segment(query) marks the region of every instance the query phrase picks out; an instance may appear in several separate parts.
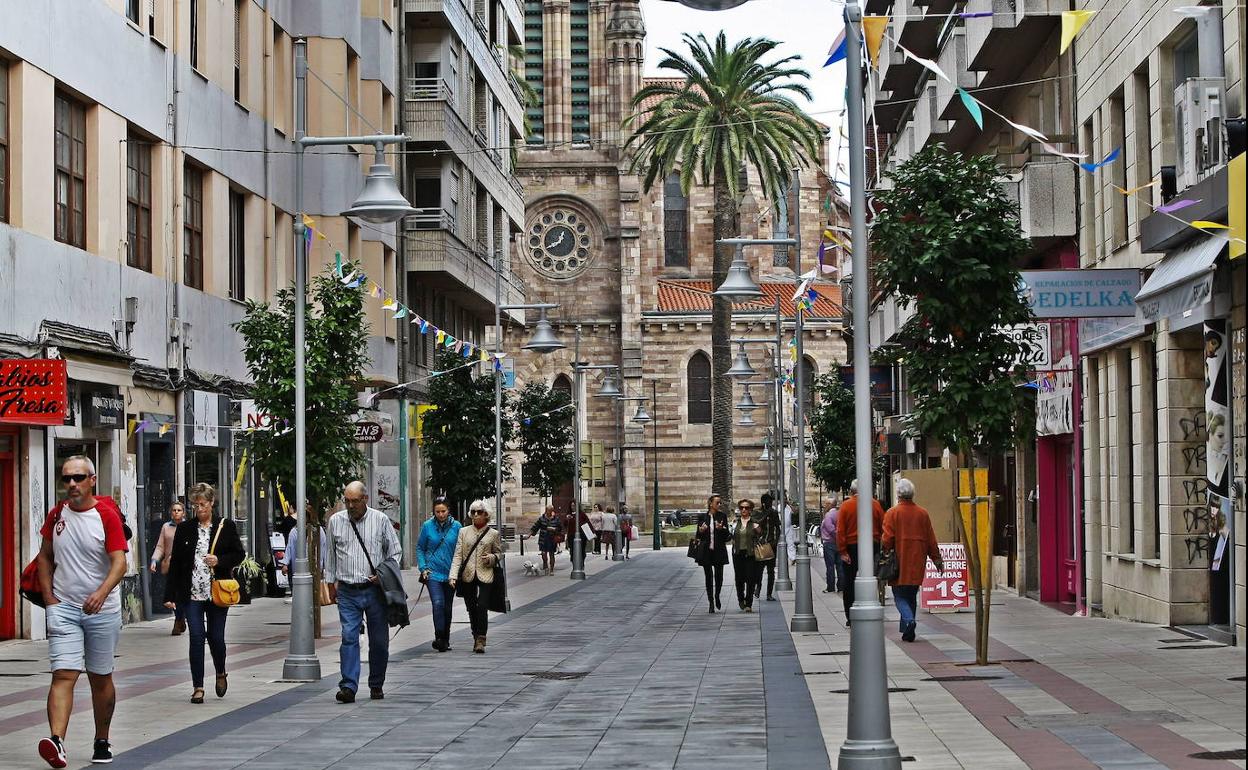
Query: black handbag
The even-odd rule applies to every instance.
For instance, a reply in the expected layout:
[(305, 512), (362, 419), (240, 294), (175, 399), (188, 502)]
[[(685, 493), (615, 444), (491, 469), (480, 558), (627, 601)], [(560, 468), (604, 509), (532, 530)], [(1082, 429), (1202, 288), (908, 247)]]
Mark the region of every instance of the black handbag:
[(889, 549), (881, 553), (876, 566), (876, 579), (883, 581), (894, 581), (899, 575), (899, 568), (897, 556), (895, 549)]
[(486, 603), (488, 610), (498, 613), (507, 613), (507, 587), (505, 569), (505, 563), (500, 554), (499, 559), (494, 566), (494, 580), (489, 586), (489, 595)]

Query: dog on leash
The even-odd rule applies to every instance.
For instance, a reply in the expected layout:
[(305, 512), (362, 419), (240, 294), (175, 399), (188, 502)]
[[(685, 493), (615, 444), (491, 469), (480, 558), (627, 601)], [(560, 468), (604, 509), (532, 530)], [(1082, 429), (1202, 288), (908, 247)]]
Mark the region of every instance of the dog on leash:
[(526, 560), (523, 564), (524, 574), (526, 576), (539, 576), (542, 574), (537, 564), (530, 560)]

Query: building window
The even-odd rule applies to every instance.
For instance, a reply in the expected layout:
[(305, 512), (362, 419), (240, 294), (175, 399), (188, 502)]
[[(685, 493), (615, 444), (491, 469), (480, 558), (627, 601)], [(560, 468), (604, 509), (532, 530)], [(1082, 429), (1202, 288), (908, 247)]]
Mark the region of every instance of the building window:
[(663, 206), (664, 226), (664, 267), (689, 267), (688, 244), (688, 200), (682, 192), (679, 173), (672, 173), (664, 180), (664, 202)]
[(151, 166), (152, 147), (150, 143), (131, 133), (126, 142), (127, 172), (126, 184), (127, 192), (127, 264), (132, 267), (151, 272), (152, 237)]
[(202, 290), (204, 285), (203, 278), (203, 171), (189, 164), (184, 167), (183, 234), (183, 249), (184, 283), (189, 287)]
[(229, 298), (243, 302), (246, 296), (245, 271), (245, 197), (243, 193), (231, 190), (229, 194)]
[[(1148, 64), (1146, 63), (1133, 74), (1133, 103), (1134, 119), (1133, 124), (1135, 156), (1135, 175), (1132, 187), (1140, 187), (1149, 183), (1152, 179), (1151, 100)], [(1141, 223), (1152, 211), (1152, 189), (1148, 188), (1136, 192), (1136, 220)]]
[(571, 102), (571, 140), (575, 143), (588, 143), (590, 139), (590, 68), (589, 31), (589, 0), (572, 0), (570, 4), (571, 50), (570, 64)]
[(126, 16), (129, 21), (137, 25), (139, 23), (140, 13), (140, 0), (126, 0)]
[(8, 222), (8, 179), (9, 135), (8, 131), (9, 115), (8, 64), (0, 59), (0, 222)]
[(242, 62), (245, 43), (246, 7), (251, 0), (235, 0), (234, 29), (234, 53), (233, 84), (234, 100), (239, 103), (243, 103), (243, 92), (244, 86)]
[(526, 139), (531, 143), (540, 144), (544, 142), (544, 105), (543, 4), (542, 0), (526, 0), (524, 7), (524, 79), (533, 91), (532, 97), (525, 106), (525, 125), (528, 131)]
[[(1118, 191), (1127, 189), (1126, 158), (1121, 158), (1115, 163), (1111, 164), (1100, 172), (1108, 176), (1107, 181), (1116, 188), (1110, 199), (1111, 203), (1113, 248), (1117, 249), (1128, 242), (1127, 197)], [(1125, 154), (1126, 134), (1126, 117), (1124, 88), (1119, 88), (1109, 99), (1109, 131), (1108, 144), (1111, 151), (1116, 150)]]
[(81, 248), (85, 248), (86, 194), (86, 109), (84, 105), (62, 93), (58, 92), (55, 97), (55, 190), (54, 227), (56, 240)]
[(1135, 483), (1135, 439), (1133, 425), (1138, 398), (1136, 394), (1132, 368), (1135, 364), (1132, 347), (1125, 347), (1116, 351), (1114, 363), (1117, 377), (1117, 386), (1115, 390), (1115, 437), (1117, 464), (1117, 508), (1119, 513), (1117, 542), (1119, 553), (1134, 554), (1136, 546)]
[(711, 361), (704, 353), (698, 351), (690, 360), (687, 365), (686, 377), (688, 392), (688, 423), (693, 424), (710, 424), (712, 419), (711, 396)]
[(192, 68), (199, 70), (202, 63), (200, 58), (199, 33), (204, 20), (201, 16), (202, 9), (200, 0), (190, 0), (189, 17), (189, 41), (190, 63)]
[[(1097, 186), (1095, 182), (1095, 174), (1082, 174), (1082, 219), (1081, 236), (1083, 240), (1083, 250), (1085, 257), (1085, 266), (1094, 266), (1099, 257), (1100, 241), (1097, 231), (1101, 219), (1097, 215)], [(1080, 147), (1086, 152), (1095, 155), (1094, 133), (1093, 122), (1090, 117), (1082, 126)]]

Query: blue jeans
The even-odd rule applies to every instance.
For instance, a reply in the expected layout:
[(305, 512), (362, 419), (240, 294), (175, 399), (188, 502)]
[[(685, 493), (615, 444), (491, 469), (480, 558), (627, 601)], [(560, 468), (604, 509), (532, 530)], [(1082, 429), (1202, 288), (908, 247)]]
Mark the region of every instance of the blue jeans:
[(338, 686), (357, 692), (361, 666), (359, 638), (362, 626), (366, 623), (369, 645), (369, 687), (373, 689), (383, 688), (388, 661), (388, 626), (381, 591), (372, 585), (358, 589), (339, 582), (337, 589), (337, 602), (341, 625), (340, 668), (341, 678)]
[(826, 587), (828, 591), (836, 591), (839, 587), (843, 589), (845, 580), (843, 575), (840, 554), (834, 541), (825, 541), (823, 543), (823, 557), (825, 565), (826, 581)]
[(900, 615), (899, 631), (904, 634), (908, 629), (913, 628), (916, 622), (917, 598), (920, 586), (914, 585), (896, 585), (891, 588), (894, 600)]
[(430, 579), (427, 585), (432, 608), (432, 617), (436, 636), (445, 637), (449, 636), (452, 619), (454, 592), (449, 583)]
[(189, 634), (189, 657), (193, 687), (202, 688), (204, 684), (204, 645), (206, 639), (212, 658), (215, 672), (219, 675), (226, 673), (226, 645), (224, 637), (228, 608), (215, 606), (212, 601), (192, 601), (185, 603), (184, 608)]

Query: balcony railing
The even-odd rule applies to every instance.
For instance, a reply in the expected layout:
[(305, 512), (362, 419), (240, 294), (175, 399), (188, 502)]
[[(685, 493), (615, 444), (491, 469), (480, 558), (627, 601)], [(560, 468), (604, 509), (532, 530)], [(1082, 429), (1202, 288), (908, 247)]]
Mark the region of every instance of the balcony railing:
[(404, 219), (404, 230), (441, 230), (455, 231), (455, 219), (452, 214), (439, 207), (418, 208)]
[(449, 84), (442, 78), (432, 77), (434, 78), (409, 78), (407, 82), (407, 99), (415, 101), (444, 101), (452, 105), (454, 104), (454, 96)]

